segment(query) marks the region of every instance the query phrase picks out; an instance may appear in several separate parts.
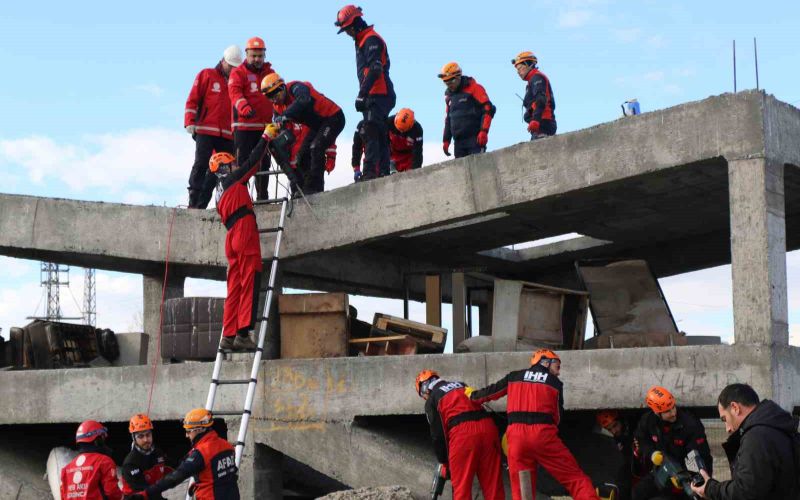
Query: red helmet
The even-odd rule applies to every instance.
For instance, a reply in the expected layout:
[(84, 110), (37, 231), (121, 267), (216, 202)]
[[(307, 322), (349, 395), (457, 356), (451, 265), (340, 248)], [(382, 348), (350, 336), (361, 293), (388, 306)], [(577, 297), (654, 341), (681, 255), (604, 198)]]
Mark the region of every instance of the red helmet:
[(76, 432), (76, 443), (90, 443), (95, 441), (99, 437), (108, 435), (108, 430), (101, 423), (94, 420), (87, 420), (80, 424)]
[(533, 353), (530, 362), (532, 366), (539, 364), (543, 359), (558, 361), (560, 362), (560, 358), (556, 353), (551, 350), (547, 349), (539, 349)]
[(596, 418), (597, 422), (601, 427), (606, 428), (612, 424), (619, 419), (619, 413), (615, 410), (604, 410), (597, 413)]
[(648, 391), (646, 397), (646, 403), (653, 412), (658, 414), (667, 412), (675, 407), (675, 398), (666, 388), (659, 386), (653, 386)]
[(342, 33), (344, 31), (354, 22), (356, 18), (363, 17), (362, 8), (354, 5), (347, 5), (340, 9), (337, 14), (337, 20), (334, 25), (340, 28), (338, 33)]
[(436, 378), (437, 379), (439, 378), (439, 374), (433, 370), (425, 369), (420, 372), (417, 376), (415, 380), (415, 387), (416, 391), (421, 398), (427, 390), (428, 382), (432, 379)]
[(247, 41), (246, 46), (246, 50), (265, 50), (266, 48), (265, 43), (263, 39), (259, 37), (252, 37)]

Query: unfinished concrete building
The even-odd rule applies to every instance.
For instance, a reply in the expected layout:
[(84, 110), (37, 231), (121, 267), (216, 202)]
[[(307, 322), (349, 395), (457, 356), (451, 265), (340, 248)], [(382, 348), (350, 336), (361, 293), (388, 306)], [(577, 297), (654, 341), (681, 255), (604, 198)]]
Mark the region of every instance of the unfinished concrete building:
[[(735, 343), (626, 348), (601, 339), (561, 347), (568, 419), (562, 431), (569, 443), (590, 432), (591, 410), (602, 408), (641, 409), (646, 388), (656, 383), (672, 388), (680, 404), (709, 416), (721, 388), (734, 381), (746, 382), (788, 410), (800, 407), (800, 348), (788, 346), (786, 251), (800, 248), (800, 110), (758, 91), (719, 96), (506, 148), (312, 196), (310, 207), (298, 202), (286, 225), (282, 286), (397, 298), (427, 299), (435, 316), (437, 295), (453, 303), (453, 345), (467, 341), (467, 291), (481, 318), (472, 333), (496, 337), (484, 351), (465, 354), (270, 360), (263, 362), (256, 406), (240, 480), (246, 498), (274, 498), (290, 480), (280, 476), (288, 460), (348, 486), (406, 485), (419, 496), (427, 493), (435, 460), (428, 439), (422, 403), (412, 389), (414, 376), (423, 368), (435, 368), (448, 377), (482, 387), (528, 362), (529, 352), (514, 352), (520, 312), (507, 310), (495, 299), (522, 281), (585, 292), (574, 262), (590, 259), (633, 259), (646, 261), (658, 278), (732, 262)], [(0, 254), (144, 275), (144, 331), (155, 339), (164, 273), (164, 252), (171, 209), (20, 196), (0, 195), (0, 222)], [(4, 429), (68, 429), (88, 416), (119, 424), (141, 409), (149, 391), (150, 365), (70, 370), (10, 371), (0, 373), (0, 397), (10, 403), (0, 417)], [(185, 277), (225, 279), (224, 228), (213, 212), (179, 210), (175, 217), (167, 297), (181, 297)], [(207, 363), (159, 364), (152, 418), (170, 422), (204, 401), (212, 366)], [(575, 232), (580, 238), (522, 250), (508, 250), (507, 245)], [(240, 408), (241, 394), (231, 391), (221, 393), (218, 407)], [(264, 206), (256, 211), (261, 227), (274, 225), (278, 213)], [(579, 462), (590, 471), (607, 457), (578, 452)], [(231, 377), (247, 375), (249, 364), (245, 359), (224, 367)], [(272, 245), (265, 239), (263, 255), (268, 256)], [(156, 350), (151, 340), (150, 363)]]

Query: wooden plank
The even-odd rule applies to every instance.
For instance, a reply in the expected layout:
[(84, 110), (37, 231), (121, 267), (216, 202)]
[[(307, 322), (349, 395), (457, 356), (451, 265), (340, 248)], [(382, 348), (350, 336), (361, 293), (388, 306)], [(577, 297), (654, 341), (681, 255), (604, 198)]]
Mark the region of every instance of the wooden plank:
[(442, 307), (441, 284), (441, 277), (438, 275), (427, 275), (425, 279), (426, 322), (428, 325), (441, 326), (441, 311)]
[(380, 330), (385, 330), (390, 332), (410, 335), (424, 339), (442, 345), (446, 342), (447, 330), (443, 328), (424, 324), (418, 322), (379, 313), (376, 313), (374, 318), (373, 325)]
[(340, 313), (348, 311), (348, 298), (347, 294), (341, 293), (310, 293), (306, 294), (280, 294), (278, 298), (279, 304), (279, 314), (285, 314), (331, 313)]
[(466, 297), (465, 274), (462, 272), (453, 272), (451, 279), (452, 315), (453, 332), (452, 330), (453, 346), (453, 350), (462, 342), (466, 339), (466, 316), (467, 312), (466, 307)]
[(387, 341), (404, 340), (409, 337), (406, 335), (393, 335), (395, 336), (372, 337), (366, 338), (350, 339), (348, 342), (351, 344), (364, 344), (372, 342), (380, 342)]

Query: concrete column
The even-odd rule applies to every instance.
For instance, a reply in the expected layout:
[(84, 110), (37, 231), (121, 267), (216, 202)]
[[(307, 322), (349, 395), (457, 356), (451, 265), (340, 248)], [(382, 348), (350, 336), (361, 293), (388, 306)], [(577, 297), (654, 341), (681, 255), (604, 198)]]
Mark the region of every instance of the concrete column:
[(478, 335), (492, 335), (493, 298), (493, 294), (490, 290), (480, 292), (480, 297), (476, 294), (473, 296), (478, 297), (484, 302), (478, 306)]
[(509, 280), (496, 279), (494, 283), (493, 298), (493, 307), (492, 334), (495, 351), (515, 351), (519, 325), (520, 296), (522, 288), (522, 282)]
[[(252, 428), (249, 430), (239, 470), (239, 485), (240, 495), (243, 500), (272, 499), (278, 500), (282, 499), (283, 483), (283, 454), (265, 445), (254, 442)], [(234, 427), (238, 429), (238, 418)]]
[(788, 344), (788, 318), (784, 181), (784, 166), (772, 160), (761, 158), (728, 161), (730, 212), (732, 272), (734, 320), (734, 339), (737, 344)]
[(441, 276), (437, 275), (426, 275), (425, 281), (426, 315), (426, 323), (435, 326), (441, 326), (441, 311), (442, 305), (441, 282)]
[(466, 297), (465, 274), (462, 272), (454, 272), (451, 277), (452, 316), (453, 331), (452, 333), (453, 347), (454, 351), (457, 346), (466, 339)]
[[(143, 323), (144, 333), (149, 335), (147, 359), (149, 364), (153, 363), (157, 356), (158, 346), (159, 323), (161, 314), (162, 288), (164, 284), (164, 274), (163, 270), (156, 275), (143, 275)], [(172, 272), (168, 276), (168, 282), (166, 288), (163, 292), (164, 300), (183, 297), (185, 277)]]

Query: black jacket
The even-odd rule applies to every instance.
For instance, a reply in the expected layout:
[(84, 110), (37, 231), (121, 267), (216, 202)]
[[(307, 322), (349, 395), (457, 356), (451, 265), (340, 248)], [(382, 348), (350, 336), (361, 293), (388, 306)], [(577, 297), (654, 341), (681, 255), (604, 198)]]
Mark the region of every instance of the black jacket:
[[(133, 492), (142, 491), (162, 477), (167, 472), (172, 470), (166, 466), (166, 456), (160, 449), (156, 448), (149, 454), (145, 454), (139, 451), (135, 446), (131, 450), (124, 460), (121, 468), (123, 480)], [(159, 494), (149, 499), (153, 500), (159, 500), (164, 498)]]
[(732, 480), (721, 482), (710, 480), (706, 488), (706, 498), (716, 500), (762, 500), (773, 499), (790, 500), (800, 498), (797, 483), (793, 442), (797, 429), (797, 424), (791, 415), (770, 400), (763, 400), (744, 421), (737, 432), (733, 433), (723, 445), (731, 467)]
[(634, 436), (638, 441), (640, 450), (639, 457), (649, 460), (654, 451), (660, 451), (684, 465), (687, 454), (693, 450), (697, 450), (705, 464), (705, 470), (712, 476), (713, 461), (703, 424), (693, 415), (687, 411), (679, 408), (676, 422), (671, 424), (663, 421), (660, 417), (651, 411), (646, 412), (639, 420)]

